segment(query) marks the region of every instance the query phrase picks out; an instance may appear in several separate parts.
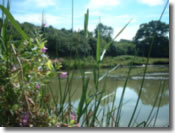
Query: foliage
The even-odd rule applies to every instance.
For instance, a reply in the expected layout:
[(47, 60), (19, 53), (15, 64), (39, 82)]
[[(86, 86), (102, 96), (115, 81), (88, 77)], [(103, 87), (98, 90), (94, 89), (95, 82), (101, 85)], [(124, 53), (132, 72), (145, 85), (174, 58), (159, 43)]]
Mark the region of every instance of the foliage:
[[(79, 65), (83, 67), (84, 68), (92, 68), (96, 66), (94, 58), (90, 56), (79, 59), (76, 59), (72, 60), (72, 58), (60, 58), (59, 60), (62, 64), (62, 69), (79, 69)], [(118, 64), (122, 65), (120, 66), (125, 66), (129, 65), (133, 57), (134, 56), (122, 55), (114, 57), (106, 56), (101, 64), (101, 68), (109, 68), (113, 67)], [(150, 58), (149, 65), (168, 65), (169, 63), (169, 59), (167, 58)], [(146, 57), (141, 57), (137, 56), (135, 61), (134, 61), (133, 65), (141, 65), (146, 64)]]
[(153, 37), (154, 39), (154, 44), (152, 50), (153, 51), (151, 55), (151, 57), (169, 57), (169, 35), (168, 37), (169, 29), (169, 24), (166, 24), (162, 22), (158, 21), (151, 21), (151, 22), (143, 24), (141, 24), (139, 30), (138, 30), (134, 39), (137, 48), (140, 56), (147, 56), (148, 54), (149, 46), (151, 45), (152, 41)]
[(112, 44), (111, 45), (107, 51), (106, 54), (108, 56), (114, 56), (112, 57), (123, 55), (134, 55), (135, 54), (135, 50), (136, 46), (133, 42), (129, 41), (120, 41)]
[[(6, 8), (2, 7), (4, 14), (5, 12), (6, 18), (3, 20), (1, 32), (1, 36), (0, 49), (3, 49), (0, 54), (0, 88), (0, 126), (10, 127), (17, 126), (31, 126), (29, 127), (38, 126), (55, 126), (58, 122), (58, 117), (49, 114), (49, 110), (43, 104), (43, 100), (46, 103), (44, 104), (49, 106), (49, 99), (43, 95), (44, 88), (48, 82), (48, 78), (54, 76), (54, 68), (50, 60), (43, 50), (45, 45), (46, 41), (42, 39), (40, 35), (34, 38), (26, 39), (27, 37), (18, 24), (14, 23), (14, 19)], [(9, 19), (14, 28), (19, 31), (24, 39), (19, 42), (15, 42), (9, 39), (9, 35), (6, 31), (8, 21)], [(62, 66), (59, 64), (57, 64), (57, 70)]]
[[(148, 49), (150, 44), (154, 29), (155, 29), (156, 33), (155, 40), (155, 45), (153, 45), (153, 50), (156, 52), (152, 53), (151, 57), (168, 57), (169, 53), (169, 39), (167, 35), (168, 31), (169, 31), (168, 26), (167, 24), (160, 22), (160, 24), (158, 24), (159, 23), (152, 21), (154, 22), (150, 22), (147, 24), (142, 24), (135, 37), (133, 41), (129, 40), (122, 40), (122, 38), (119, 42), (114, 39), (115, 40), (112, 40), (112, 36), (113, 30), (111, 27), (104, 25), (101, 23), (99, 24), (100, 36), (100, 41), (101, 45), (100, 49), (101, 53), (105, 48), (106, 44), (110, 43), (109, 47), (106, 52), (106, 56), (111, 56), (113, 57), (121, 55), (134, 55), (134, 51), (136, 47), (137, 49), (138, 55), (141, 56), (146, 56), (148, 52)], [(42, 33), (44, 37), (47, 41), (47, 43), (46, 47), (48, 48), (47, 52), (49, 56), (53, 58), (60, 57), (71, 57), (75, 58), (80, 57), (82, 58), (88, 56), (93, 56), (95, 59), (96, 53), (96, 44), (97, 40), (96, 36), (97, 32), (97, 27), (94, 31), (94, 36), (92, 32), (88, 32), (88, 30), (80, 31), (76, 32), (76, 31), (72, 32), (71, 30), (61, 29), (55, 29), (54, 27), (50, 26), (44, 28), (44, 33)], [(21, 24), (22, 29), (29, 37), (35, 37), (40, 28), (32, 24), (26, 22)], [(21, 40), (21, 37), (19, 33), (15, 31), (14, 27), (9, 22), (8, 24), (7, 33), (13, 35), (11, 36), (12, 40), (17, 41)], [(88, 12), (87, 12), (85, 16), (87, 16)], [(86, 24), (88, 25), (87, 21)], [(87, 28), (87, 26), (84, 27)], [(156, 26), (157, 23), (157, 27)]]
[[(111, 33), (101, 31), (98, 25), (97, 39), (88, 33), (88, 18), (89, 10), (85, 15), (84, 32), (74, 32), (73, 34), (69, 31), (63, 29), (61, 30), (56, 30), (52, 27), (46, 28), (42, 27), (44, 32), (42, 35), (37, 32), (37, 27), (35, 30), (34, 37), (25, 35), (25, 31), (29, 34), (34, 34), (27, 31), (34, 26), (27, 23), (24, 23), (23, 30), (10, 13), (7, 4), (7, 8), (0, 6), (1, 9), (6, 16), (5, 20), (2, 16), (0, 44), (0, 112), (0, 126), (45, 127), (78, 127), (82, 126), (93, 127), (105, 124), (105, 126), (119, 127), (123, 103), (123, 98), (125, 93), (125, 89), (131, 72), (132, 66), (135, 62), (136, 56), (121, 57), (121, 60), (131, 60), (128, 64), (130, 65), (122, 94), (119, 103), (120, 103), (118, 108), (113, 105), (117, 97), (112, 97), (112, 107), (108, 107), (107, 114), (105, 108), (101, 109), (100, 105), (103, 100), (106, 93), (106, 76), (111, 72), (115, 71), (120, 65), (118, 64), (109, 71), (100, 76), (100, 69), (105, 59), (104, 56), (106, 51), (114, 56), (116, 51), (111, 51), (118, 46), (115, 44), (115, 40), (127, 26), (130, 22), (130, 20), (112, 40), (110, 37)], [(68, 52), (70, 56), (74, 57), (85, 56), (92, 54), (96, 57), (93, 68), (93, 79), (93, 91), (87, 89), (90, 81), (89, 77), (83, 68), (79, 59), (77, 61), (77, 68), (81, 71), (82, 87), (81, 97), (78, 106), (77, 111), (73, 110), (71, 98), (72, 94), (71, 86), (72, 86), (73, 73), (67, 72), (59, 72), (61, 65), (60, 61), (56, 59), (51, 61), (46, 54), (47, 49), (50, 50), (49, 54), (55, 56), (69, 56), (64, 52)], [(134, 117), (141, 94), (148, 63), (149, 63), (149, 56), (148, 56), (144, 70), (143, 78), (136, 105), (128, 125), (130, 127)], [(135, 46), (129, 42), (122, 42), (118, 47), (122, 49), (128, 49), (123, 53), (132, 53)], [(49, 84), (51, 78), (57, 78), (59, 84), (57, 90), (59, 97), (57, 98)], [(15, 40), (12, 35), (7, 33), (13, 28), (8, 29), (9, 24), (17, 31), (20, 36), (20, 40)], [(62, 93), (61, 77), (65, 79), (66, 83)], [(146, 126), (148, 121), (144, 121), (137, 124), (136, 127), (141, 125)], [(101, 111), (103, 111), (103, 116), (100, 122), (98, 117)], [(103, 79), (104, 83), (102, 87), (99, 84)], [(96, 48), (95, 51), (91, 52), (92, 47)], [(156, 121), (159, 110), (158, 109), (154, 124)], [(161, 97), (158, 104), (161, 105)], [(94, 44), (89, 45), (89, 41)], [(43, 39), (41, 38), (46, 38), (48, 42)], [(106, 122), (102, 122), (105, 118)], [(151, 50), (149, 47), (149, 54)], [(58, 50), (63, 50), (62, 52)]]
[(101, 38), (102, 38), (107, 41), (110, 41), (112, 38), (113, 31), (112, 27), (104, 25), (105, 24), (99, 23), (96, 28), (94, 32), (95, 32), (95, 36), (97, 39), (98, 33), (98, 27), (99, 29)]

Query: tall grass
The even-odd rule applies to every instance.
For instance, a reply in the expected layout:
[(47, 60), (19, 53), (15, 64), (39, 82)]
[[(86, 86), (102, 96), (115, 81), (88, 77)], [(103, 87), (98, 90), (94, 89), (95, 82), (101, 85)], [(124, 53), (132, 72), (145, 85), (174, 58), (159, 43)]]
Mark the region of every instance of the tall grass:
[[(86, 72), (80, 65), (78, 68), (81, 74), (81, 78), (80, 82), (82, 86), (81, 95), (78, 101), (78, 105), (76, 108), (72, 103), (72, 95), (77, 91), (72, 89), (72, 85), (74, 84), (73, 80), (75, 73), (74, 71), (68, 70), (67, 78), (63, 79), (60, 76), (62, 72), (58, 72), (54, 71), (57, 76), (57, 94), (55, 94), (51, 85), (46, 86), (49, 91), (48, 93), (45, 89), (41, 91), (40, 100), (40, 107), (46, 108), (48, 110), (51, 121), (50, 123), (57, 123), (54, 121), (59, 121), (59, 126), (72, 127), (77, 127), (76, 124), (80, 124), (81, 127), (97, 127), (101, 126), (110, 127), (120, 127), (122, 108), (125, 103), (123, 102), (126, 91), (127, 84), (132, 70), (132, 65), (135, 60), (135, 55), (130, 64), (129, 70), (125, 81), (119, 102), (118, 107), (115, 102), (117, 98), (116, 99), (117, 88), (111, 95), (107, 95), (108, 91), (106, 88), (106, 82), (108, 74), (119, 68), (119, 64), (114, 67), (102, 75), (100, 75), (101, 67), (105, 54), (107, 50), (112, 43), (125, 29), (131, 21), (131, 19), (119, 32), (109, 43), (107, 43), (102, 51), (100, 51), (101, 47), (101, 40), (100, 29), (98, 28), (97, 42), (96, 47), (96, 56), (95, 65), (92, 70), (88, 76)], [(155, 127), (159, 111), (163, 93), (164, 91), (165, 83), (159, 87), (153, 106), (146, 120), (136, 124), (135, 123), (138, 117), (140, 110), (135, 118), (135, 116), (138, 108), (138, 104), (140, 100), (142, 92), (148, 65), (154, 42), (154, 35), (150, 46), (142, 81), (140, 87), (138, 97), (131, 116), (129, 119), (128, 127), (134, 126), (135, 127), (149, 127), (151, 122), (154, 120), (152, 127)], [(24, 40), (29, 40), (27, 36), (23, 31), (9, 12), (4, 6), (0, 5), (0, 8), (6, 16), (6, 20), (3, 20), (2, 35), (2, 43), (1, 47), (6, 50), (11, 47), (16, 57), (21, 68), (22, 79), (24, 80), (24, 76), (22, 64), (16, 53), (15, 47), (6, 42), (6, 26), (9, 19), (12, 24), (15, 28), (21, 35)], [(89, 10), (85, 13), (84, 24), (84, 35), (88, 40), (88, 30)], [(24, 92), (23, 93), (30, 113), (33, 114), (29, 102), (32, 103), (32, 99), (28, 100), (27, 93), (23, 88)], [(111, 106), (107, 105), (107, 109), (100, 106), (103, 102), (107, 104), (111, 99)], [(155, 115), (152, 115), (155, 106), (158, 101), (158, 107)], [(159, 21), (161, 21), (161, 19), (167, 6), (167, 2), (164, 9), (161, 14)], [(51, 96), (51, 100), (49, 103), (45, 101), (47, 97)], [(89, 87), (92, 82), (93, 85), (90, 91)], [(65, 87), (61, 82), (65, 81)], [(161, 95), (159, 101), (158, 100), (158, 95)], [(73, 29), (73, 20), (72, 22), (72, 31)]]
[[(99, 27), (98, 30), (97, 34), (96, 55), (96, 59), (95, 66), (92, 71), (92, 79), (87, 75), (85, 74), (85, 70), (84, 70), (80, 67), (78, 67), (81, 73), (81, 76), (82, 90), (79, 102), (77, 107), (77, 111), (75, 111), (77, 117), (76, 121), (81, 124), (82, 127), (96, 127), (100, 126), (111, 127), (120, 127), (122, 108), (125, 103), (123, 103), (123, 101), (126, 89), (127, 84), (132, 70), (132, 66), (136, 59), (136, 56), (132, 57), (133, 58), (129, 64), (130, 64), (129, 70), (124, 84), (119, 103), (119, 106), (115, 105), (116, 97), (116, 89), (114, 92), (114, 96), (112, 99), (112, 106), (107, 105), (109, 106), (106, 108), (101, 108), (100, 106), (102, 102), (108, 103), (110, 99), (112, 94), (109, 96), (105, 96), (107, 95), (106, 84), (107, 75), (111, 72), (117, 69), (120, 65), (120, 64), (117, 65), (107, 72), (102, 75), (100, 75), (101, 65), (103, 61), (106, 51), (112, 43), (125, 29), (129, 24), (132, 21), (130, 20), (112, 40), (108, 43), (107, 43), (102, 51), (100, 51), (101, 47), (101, 46), (100, 42), (101, 38)], [(129, 119), (128, 127), (141, 127), (141, 126), (145, 127), (149, 127), (150, 121), (151, 123), (154, 118), (154, 122), (153, 127), (155, 127), (156, 122), (162, 97), (159, 99), (159, 103), (158, 108), (155, 115), (152, 116), (153, 111), (158, 100), (158, 96), (160, 95), (160, 91), (161, 89), (161, 96), (163, 91), (164, 85), (159, 87), (153, 106), (146, 120), (136, 124), (136, 122), (140, 113), (141, 109), (141, 107), (139, 111), (136, 116), (136, 114), (141, 95), (142, 94), (145, 77), (150, 58), (155, 37), (153, 35), (152, 40), (152, 42), (150, 46), (148, 56), (146, 60), (146, 65), (144, 69), (143, 78), (141, 82), (141, 83), (137, 100), (134, 109), (130, 118)], [(87, 39), (88, 39), (88, 25), (89, 15), (89, 11), (88, 9), (86, 14), (85, 12), (84, 27), (84, 34)], [(60, 105), (59, 111), (60, 110), (64, 115), (63, 105), (66, 104), (65, 100), (71, 88), (68, 92), (66, 89), (62, 89), (66, 92), (64, 96), (60, 95), (60, 98), (64, 100), (60, 100), (59, 106)], [(88, 90), (89, 88), (90, 80), (93, 80), (93, 92), (92, 90)], [(161, 21), (162, 16), (166, 8), (167, 4), (167, 2), (165, 6), (165, 7), (161, 14), (159, 21)], [(62, 94), (61, 90), (61, 82), (59, 78), (59, 88), (60, 92), (58, 93)], [(100, 82), (104, 82), (102, 86), (99, 86)]]
[[(145, 76), (147, 69), (148, 65), (152, 50), (152, 48), (154, 44), (155, 36), (155, 32), (153, 37), (152, 35), (152, 43), (150, 45), (147, 59), (144, 71), (144, 73), (142, 81), (140, 87), (138, 98), (136, 102), (135, 107), (133, 111), (133, 113), (128, 124), (128, 126), (129, 128), (131, 124), (135, 115), (138, 105), (138, 101), (139, 102), (143, 87), (144, 82), (145, 80)], [(163, 10), (159, 19), (160, 22), (167, 6), (169, 1), (167, 0), (166, 4)]]

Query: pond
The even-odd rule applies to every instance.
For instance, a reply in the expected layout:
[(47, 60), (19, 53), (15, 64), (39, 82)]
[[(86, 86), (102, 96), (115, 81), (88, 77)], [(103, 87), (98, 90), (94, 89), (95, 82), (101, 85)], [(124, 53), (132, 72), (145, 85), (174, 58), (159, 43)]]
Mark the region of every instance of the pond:
[[(160, 87), (164, 90), (162, 94), (162, 98), (159, 107), (159, 101), (155, 106), (152, 115), (153, 116), (150, 125), (151, 127), (155, 122), (155, 127), (167, 127), (170, 125), (169, 122), (169, 99), (170, 101), (169, 94), (169, 75), (168, 71), (161, 71), (161, 68), (165, 68), (164, 67), (168, 68), (168, 66), (164, 66), (162, 67), (155, 67), (156, 72), (151, 72), (147, 73), (145, 79), (142, 92), (134, 120), (135, 124), (135, 125), (147, 120), (147, 118), (153, 106), (158, 92)], [(142, 72), (138, 74), (134, 73), (130, 76), (130, 77), (127, 84), (122, 107), (120, 123), (120, 127), (127, 127), (129, 121), (134, 109), (139, 92), (143, 76)], [(106, 109), (106, 110), (112, 106), (113, 99), (114, 95), (116, 98), (114, 102), (115, 107), (118, 107), (121, 96), (121, 95), (126, 78), (126, 76), (124, 73), (116, 74), (116, 72), (113, 72), (107, 75), (106, 81), (102, 80), (100, 83), (99, 88), (103, 88), (105, 82), (105, 88), (106, 92), (104, 96), (102, 97), (102, 101), (100, 107), (100, 109)], [(72, 105), (77, 109), (78, 105), (81, 95), (82, 91), (82, 85), (80, 73), (76, 71), (73, 79), (71, 88), (72, 92), (72, 98), (71, 96)], [(86, 76), (90, 78), (90, 82), (88, 86), (89, 93), (94, 91), (93, 77), (90, 70), (87, 70), (88, 72)], [(51, 86), (54, 88), (54, 95), (58, 94), (58, 90), (55, 88), (58, 88), (58, 81), (56, 77), (52, 82)], [(62, 85), (62, 91), (64, 91), (64, 87), (66, 86), (66, 79), (62, 79), (61, 81)], [(138, 70), (143, 68), (139, 67), (134, 67), (133, 70), (140, 71)], [(155, 119), (155, 115), (157, 111), (159, 111), (157, 117), (156, 122)], [(103, 68), (102, 73), (108, 70), (109, 69), (104, 69)], [(161, 95), (160, 93), (157, 98), (160, 99)], [(103, 113), (99, 113), (99, 118), (102, 114)], [(104, 125), (102, 124), (101, 126), (105, 126), (105, 122)], [(126, 69), (128, 69), (127, 66)], [(153, 67), (155, 66), (150, 66)]]

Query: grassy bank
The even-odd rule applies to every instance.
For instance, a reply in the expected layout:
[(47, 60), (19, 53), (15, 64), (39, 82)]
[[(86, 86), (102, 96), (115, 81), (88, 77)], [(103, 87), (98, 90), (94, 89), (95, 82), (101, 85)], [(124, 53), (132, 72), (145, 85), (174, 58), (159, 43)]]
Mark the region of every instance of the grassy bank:
[[(82, 66), (84, 68), (91, 68), (95, 66), (96, 64), (96, 62), (94, 58), (92, 57), (85, 57), (87, 58), (78, 59), (64, 58), (60, 59), (60, 61), (62, 64), (63, 65), (62, 69), (66, 69), (68, 68), (72, 69), (76, 69), (80, 66)], [(124, 56), (110, 57), (105, 57), (101, 65), (102, 68), (108, 68), (116, 66), (118, 64), (120, 64), (122, 66), (127, 66), (132, 62), (133, 56), (123, 55)], [(169, 63), (169, 59), (167, 58), (150, 58), (149, 63), (149, 65), (168, 65)], [(134, 60), (133, 65), (142, 65), (146, 64), (146, 58), (144, 57), (136, 57), (135, 62)]]
[[(167, 73), (169, 72), (169, 68), (167, 67), (152, 66), (148, 66), (146, 74), (147, 73)], [(129, 72), (128, 67), (119, 67), (117, 70), (113, 71), (110, 75), (125, 76), (127, 76), (128, 70)], [(132, 72), (131, 70), (130, 76), (134, 76), (143, 75), (144, 71), (144, 67), (133, 67)], [(101, 73), (107, 72), (108, 70), (108, 68), (104, 68), (106, 69), (102, 69)]]

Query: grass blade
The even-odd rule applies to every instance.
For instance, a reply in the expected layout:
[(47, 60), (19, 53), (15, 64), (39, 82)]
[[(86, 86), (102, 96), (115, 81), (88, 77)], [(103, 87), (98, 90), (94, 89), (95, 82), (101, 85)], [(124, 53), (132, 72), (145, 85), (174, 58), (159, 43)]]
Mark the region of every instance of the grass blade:
[(2, 11), (10, 21), (11, 23), (18, 32), (19, 32), (23, 39), (27, 40), (29, 38), (27, 36), (24, 32), (19, 25), (15, 20), (14, 18), (8, 10), (8, 9), (5, 8), (1, 5), (0, 4), (0, 8)]
[(117, 69), (120, 65), (121, 64), (117, 64), (115, 67), (108, 71), (99, 78), (99, 82), (100, 81), (105, 78), (108, 74)]
[[(128, 82), (129, 77), (131, 72), (132, 66), (135, 60), (136, 56), (134, 56), (132, 61), (129, 67), (129, 71), (128, 72), (126, 81), (125, 81), (122, 93), (120, 100), (119, 107), (117, 112), (116, 121), (116, 126), (118, 126), (120, 121), (120, 116), (122, 108), (122, 103), (123, 101), (126, 88), (126, 86)], [(136, 53), (136, 52), (135, 51), (135, 53)]]
[(100, 61), (100, 38), (101, 40), (100, 35), (100, 30), (98, 25), (98, 32), (97, 39), (97, 43), (96, 56), (96, 60), (98, 64)]
[[(152, 49), (154, 42), (155, 38), (155, 34), (152, 38), (152, 40), (151, 44), (149, 48), (147, 59), (144, 71), (143, 77), (140, 88), (138, 97), (136, 103), (133, 113), (128, 124), (128, 127), (130, 127), (132, 121), (136, 111), (138, 105), (138, 101), (139, 102), (142, 91), (145, 78), (145, 73), (146, 75), (147, 68), (149, 61), (150, 56), (151, 56)], [(160, 22), (163, 15), (167, 6), (167, 2), (163, 10), (159, 19), (159, 23)]]
[(113, 42), (125, 29), (130, 23), (132, 20), (131, 18), (129, 21), (119, 32), (110, 42), (106, 44), (104, 48), (100, 59), (101, 59), (102, 62), (104, 56), (106, 52), (106, 51)]
[[(87, 79), (85, 79), (85, 75), (82, 71), (82, 84), (83, 82), (82, 88), (82, 92), (80, 100), (78, 107), (77, 113), (78, 115), (78, 123), (83, 113), (85, 112), (86, 108), (87, 107), (83, 108), (83, 107), (86, 101), (86, 95), (88, 87), (89, 82), (89, 78)], [(89, 103), (85, 104), (88, 105), (89, 105)]]
[(88, 27), (89, 13), (89, 9), (87, 9), (87, 13), (85, 13), (84, 27), (84, 33), (86, 38), (88, 38)]
[(158, 98), (161, 88), (162, 83), (161, 85), (160, 83), (160, 86), (155, 99), (154, 103), (150, 112), (147, 119), (146, 123), (148, 123), (148, 121), (149, 121), (153, 111), (157, 102)]
[(153, 126), (154, 128), (155, 126), (158, 115), (160, 107), (160, 106), (162, 99), (163, 94), (165, 86), (165, 80), (163, 86), (161, 93), (160, 99), (158, 104), (158, 108), (156, 114)]

